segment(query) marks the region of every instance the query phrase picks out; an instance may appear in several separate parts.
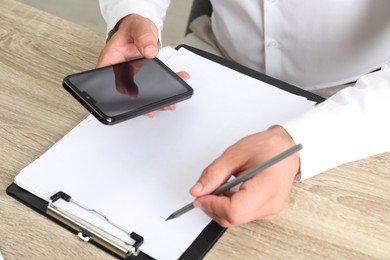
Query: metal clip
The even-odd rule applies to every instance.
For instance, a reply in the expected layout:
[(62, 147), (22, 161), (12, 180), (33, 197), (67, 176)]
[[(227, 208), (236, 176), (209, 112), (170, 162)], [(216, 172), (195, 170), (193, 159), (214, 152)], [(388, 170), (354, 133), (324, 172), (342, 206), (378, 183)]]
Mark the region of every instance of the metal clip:
[[(106, 216), (96, 210), (90, 209), (71, 199), (70, 196), (63, 192), (59, 192), (51, 197), (47, 209), (47, 214), (51, 216), (75, 230), (79, 232), (78, 237), (87, 242), (91, 239), (108, 250), (125, 259), (132, 255), (137, 256), (140, 252), (138, 248), (143, 242), (143, 237), (133, 232), (130, 232), (109, 220)], [(71, 202), (80, 207), (86, 210), (95, 212), (101, 216), (112, 225), (127, 233), (135, 242), (133, 245), (121, 240), (98, 227), (60, 208), (52, 203), (59, 199), (63, 199), (68, 202)]]

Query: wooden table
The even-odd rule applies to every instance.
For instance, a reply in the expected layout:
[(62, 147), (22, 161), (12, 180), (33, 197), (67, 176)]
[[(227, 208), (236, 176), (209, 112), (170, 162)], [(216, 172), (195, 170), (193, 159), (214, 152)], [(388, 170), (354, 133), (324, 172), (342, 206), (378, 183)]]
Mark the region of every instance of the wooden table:
[[(87, 112), (63, 89), (61, 83), (64, 76), (75, 72), (93, 68), (104, 42), (104, 36), (61, 19), (11, 0), (0, 0), (0, 175), (0, 250), (6, 259), (111, 259), (111, 256), (88, 243), (83, 243), (76, 236), (7, 195), (5, 190), (19, 171), (43, 153), (87, 116)], [(359, 259), (375, 258), (382, 259), (390, 259), (390, 152), (370, 158), (348, 164), (303, 182), (295, 184), (285, 210), (278, 218), (270, 222), (255, 222), (229, 229), (207, 255), (205, 259), (267, 259), (271, 258), (290, 259), (334, 258)]]

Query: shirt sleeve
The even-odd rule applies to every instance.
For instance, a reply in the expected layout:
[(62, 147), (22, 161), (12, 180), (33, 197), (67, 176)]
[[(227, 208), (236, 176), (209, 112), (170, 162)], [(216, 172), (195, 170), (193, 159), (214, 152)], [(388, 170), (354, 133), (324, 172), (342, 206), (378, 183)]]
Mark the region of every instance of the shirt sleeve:
[(297, 179), (303, 180), (330, 169), (346, 163), (381, 153), (390, 151), (390, 63), (384, 65), (380, 71), (374, 72), (361, 77), (354, 86), (343, 89), (325, 101), (299, 116), (281, 124), (293, 138), (296, 143), (300, 143), (304, 146), (300, 153), (301, 157), (301, 172)]
[(99, 0), (100, 9), (103, 17), (106, 22), (107, 26), (107, 35), (115, 26), (122, 18), (130, 14), (138, 14), (149, 19), (154, 22), (157, 27), (161, 41), (161, 33), (163, 26), (163, 22), (165, 18), (166, 12), (170, 4), (170, 0), (104, 0)]

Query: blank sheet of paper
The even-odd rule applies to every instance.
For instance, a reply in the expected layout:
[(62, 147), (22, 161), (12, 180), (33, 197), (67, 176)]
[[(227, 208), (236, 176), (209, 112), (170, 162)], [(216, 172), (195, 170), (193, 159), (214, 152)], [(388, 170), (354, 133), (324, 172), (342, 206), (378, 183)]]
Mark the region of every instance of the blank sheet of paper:
[[(163, 259), (178, 259), (211, 220), (204, 213), (195, 209), (177, 219), (164, 221), (172, 212), (193, 200), (188, 191), (190, 187), (194, 184), (204, 168), (223, 152), (226, 148), (244, 136), (263, 130), (270, 126), (302, 112), (312, 107), (314, 103), (299, 96), (293, 95), (270, 85), (244, 75), (199, 56), (185, 49), (181, 48), (165, 62), (175, 71), (185, 70), (190, 73), (191, 78), (187, 81), (194, 89), (194, 97), (178, 104), (176, 111), (158, 112), (156, 118), (139, 117), (113, 126), (103, 125), (91, 116), (85, 120), (39, 158), (26, 167), (14, 180), (17, 185), (46, 200), (57, 191), (64, 191), (83, 204), (104, 213), (109, 219), (123, 227), (144, 237), (145, 241), (140, 249), (154, 258)], [(61, 203), (61, 207), (85, 219), (120, 238), (125, 241), (132, 242), (124, 233), (109, 225), (99, 217), (74, 207), (69, 203)]]

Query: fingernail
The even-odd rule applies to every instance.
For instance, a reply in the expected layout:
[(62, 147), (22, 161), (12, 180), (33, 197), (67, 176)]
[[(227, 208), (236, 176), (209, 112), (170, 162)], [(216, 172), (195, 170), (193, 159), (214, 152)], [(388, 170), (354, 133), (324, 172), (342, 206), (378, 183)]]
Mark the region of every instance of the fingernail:
[(201, 183), (197, 182), (191, 189), (192, 191), (196, 193), (200, 193), (202, 191), (203, 187), (203, 185)]
[(153, 118), (155, 117), (155, 112), (150, 112), (146, 114), (148, 116), (146, 117)]
[(146, 46), (148, 47), (144, 48), (144, 53), (143, 53), (145, 57), (148, 57), (155, 56), (156, 50), (156, 48), (154, 46), (150, 45), (151, 46)]
[(197, 200), (196, 199), (193, 203), (194, 207), (196, 208), (200, 208), (201, 210), (202, 206), (201, 203)]

